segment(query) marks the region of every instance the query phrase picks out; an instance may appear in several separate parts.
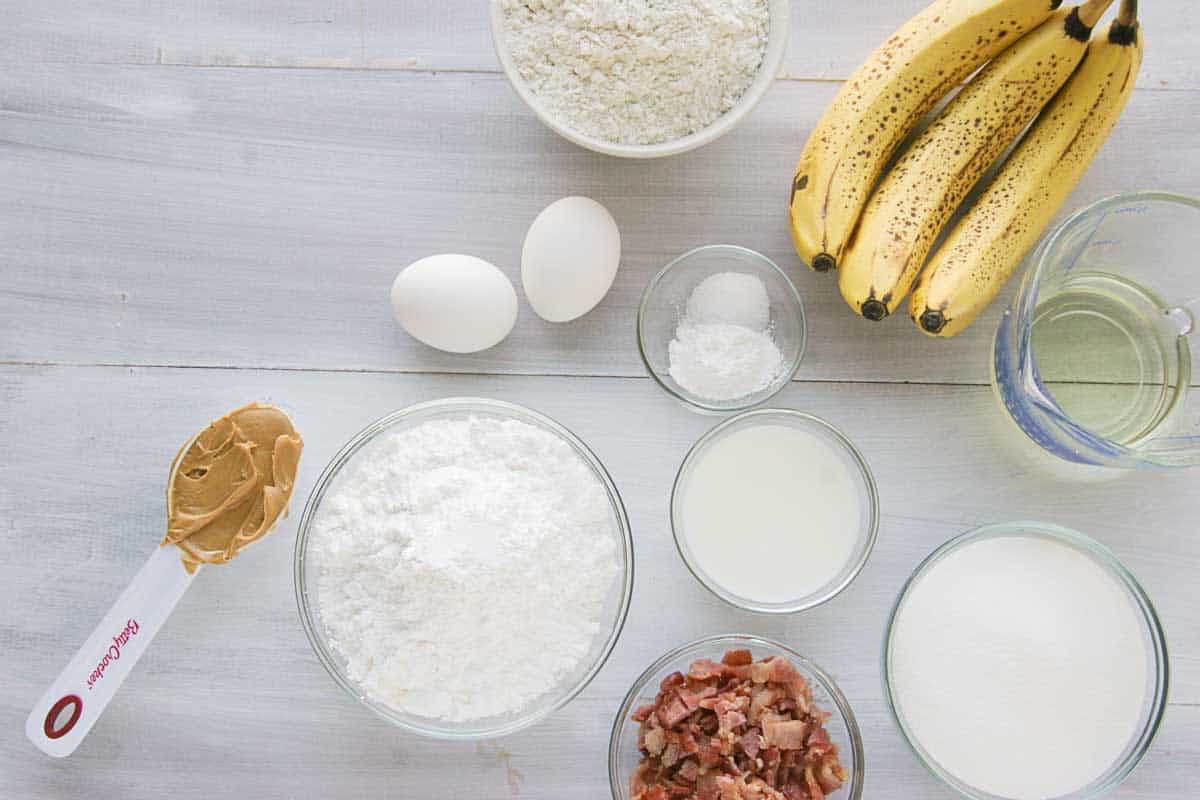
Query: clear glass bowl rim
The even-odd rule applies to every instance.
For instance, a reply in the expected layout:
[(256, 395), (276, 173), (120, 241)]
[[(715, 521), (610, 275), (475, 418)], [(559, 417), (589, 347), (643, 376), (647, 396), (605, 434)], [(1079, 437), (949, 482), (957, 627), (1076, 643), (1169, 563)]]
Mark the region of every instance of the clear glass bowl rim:
[(910, 590), (925, 570), (958, 548), (980, 540), (1015, 534), (1044, 537), (1086, 552), (1107, 568), (1132, 593), (1149, 634), (1156, 664), (1155, 688), (1145, 728), (1138, 733), (1135, 745), (1124, 760), (1110, 767), (1103, 782), (1090, 791), (1080, 791), (1054, 800), (1094, 800), (1106, 794), (1123, 782), (1136, 767), (1151, 747), (1166, 711), (1170, 669), (1165, 633), (1152, 602), (1137, 580), (1112, 551), (1095, 539), (1073, 529), (1050, 523), (1026, 520), (986, 524), (959, 534), (938, 547), (921, 561), (906, 581), (893, 605), (887, 621), (882, 651), (882, 670), (884, 697), (889, 713), (909, 748), (928, 772), (949, 788), (968, 800), (1011, 800), (982, 792), (966, 785), (944, 770), (922, 750), (902, 721), (891, 686), (891, 641), (897, 615)]
[[(294, 553), (294, 587), (299, 614), (308, 640), (322, 665), (337, 684), (353, 698), (379, 716), (400, 727), (426, 737), (451, 740), (477, 740), (509, 735), (532, 725), (565, 706), (589, 685), (607, 661), (620, 636), (630, 607), (634, 578), (634, 554), (630, 524), (620, 494), (603, 464), (584, 442), (566, 427), (539, 412), (512, 402), (476, 397), (449, 397), (408, 406), (379, 418), (352, 436), (330, 461), (316, 481), (307, 501), (299, 524)], [(487, 728), (460, 730), (422, 724), (368, 697), (343, 674), (325, 640), (314, 604), (310, 603), (305, 575), (306, 549), (312, 522), (331, 483), (359, 450), (398, 423), (414, 415), (456, 411), (492, 414), (531, 423), (558, 435), (584, 459), (604, 486), (618, 522), (625, 567), (622, 579), (621, 600), (614, 624), (596, 661), (573, 686), (552, 703), (538, 708), (504, 725)]]
[[(796, 613), (817, 607), (841, 593), (855, 580), (867, 563), (877, 539), (879, 523), (879, 505), (877, 488), (872, 471), (856, 445), (838, 428), (825, 420), (812, 414), (791, 409), (765, 408), (741, 412), (721, 422), (702, 435), (688, 451), (681, 463), (672, 486), (670, 501), (670, 522), (673, 540), (678, 554), (693, 577), (712, 594), (735, 607), (750, 612), (775, 615)], [(867, 509), (870, 519), (865, 547), (847, 575), (842, 580), (825, 592), (796, 599), (789, 603), (762, 604), (733, 594), (703, 576), (698, 566), (692, 563), (682, 542), (676, 502), (681, 481), (691, 461), (722, 432), (731, 427), (757, 417), (782, 417), (824, 429), (834, 437), (851, 457), (863, 475), (868, 491)]]
[[(767, 402), (791, 382), (804, 356), (807, 345), (807, 320), (801, 296), (794, 283), (782, 268), (767, 256), (759, 252), (739, 245), (723, 244), (709, 244), (694, 248), (676, 257), (654, 275), (644, 291), (639, 305), (636, 323), (639, 355), (647, 372), (657, 385), (686, 407), (708, 413), (719, 414), (737, 413)], [(733, 253), (761, 262), (780, 276), (789, 291), (789, 295), (794, 301), (800, 325), (799, 340), (796, 356), (777, 380), (777, 385), (768, 394), (741, 405), (732, 406), (713, 404), (678, 392), (666, 383), (651, 364), (645, 342), (644, 328), (650, 300), (662, 279), (675, 267), (683, 264), (697, 256), (720, 252)]]
[(689, 655), (711, 654), (721, 649), (750, 646), (782, 653), (800, 667), (802, 671), (815, 678), (832, 699), (848, 733), (855, 766), (854, 773), (850, 776), (849, 793), (843, 800), (861, 800), (864, 782), (864, 748), (859, 727), (850, 705), (832, 677), (815, 663), (780, 642), (756, 635), (735, 633), (710, 635), (681, 645), (661, 656), (639, 675), (622, 701), (615, 718), (610, 736), (608, 764), (609, 768), (610, 788), (613, 800), (625, 800), (625, 795), (617, 788), (623, 784), (623, 777), (620, 773), (618, 746), (621, 732), (638, 697), (654, 677), (672, 662)]

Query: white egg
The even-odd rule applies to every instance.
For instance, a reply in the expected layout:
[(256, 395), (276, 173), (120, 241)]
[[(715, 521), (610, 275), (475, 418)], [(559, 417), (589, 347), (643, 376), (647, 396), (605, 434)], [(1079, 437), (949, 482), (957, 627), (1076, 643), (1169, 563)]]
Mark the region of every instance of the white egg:
[(548, 322), (564, 322), (583, 316), (601, 301), (613, 283), (620, 262), (620, 235), (615, 220), (604, 206), (586, 197), (573, 196), (558, 200), (547, 207), (533, 221), (524, 240), (521, 269), (522, 281), (527, 299), (535, 312)]
[(518, 312), (516, 292), (510, 280), (491, 263), (472, 256), (456, 254), (441, 254), (420, 259), (401, 271), (391, 287), (391, 303), (395, 318), (408, 333), (429, 346), (452, 353), (472, 353), (492, 347), (505, 338), (514, 326)]

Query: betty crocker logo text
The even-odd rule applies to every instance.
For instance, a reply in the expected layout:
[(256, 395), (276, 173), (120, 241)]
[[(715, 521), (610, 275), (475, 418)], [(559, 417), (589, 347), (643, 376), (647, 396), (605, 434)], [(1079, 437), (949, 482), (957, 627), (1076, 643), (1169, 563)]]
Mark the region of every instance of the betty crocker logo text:
[(139, 630), (139, 625), (135, 618), (127, 621), (125, 628), (117, 635), (112, 638), (112, 643), (87, 679), (87, 684), (89, 691), (103, 676), (106, 669), (111, 662), (120, 659), (122, 649)]

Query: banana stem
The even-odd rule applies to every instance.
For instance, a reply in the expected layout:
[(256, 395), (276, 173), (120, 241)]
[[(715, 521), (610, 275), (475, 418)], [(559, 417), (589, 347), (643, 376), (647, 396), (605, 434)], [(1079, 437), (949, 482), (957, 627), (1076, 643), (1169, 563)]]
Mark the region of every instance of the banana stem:
[(1117, 21), (1126, 26), (1132, 25), (1137, 21), (1138, 4), (1138, 0), (1121, 0), (1117, 17)]
[[(1079, 20), (1086, 26), (1091, 29), (1099, 20), (1114, 0), (1089, 0), (1076, 8)], [(1122, 7), (1123, 7), (1126, 0), (1122, 0)]]

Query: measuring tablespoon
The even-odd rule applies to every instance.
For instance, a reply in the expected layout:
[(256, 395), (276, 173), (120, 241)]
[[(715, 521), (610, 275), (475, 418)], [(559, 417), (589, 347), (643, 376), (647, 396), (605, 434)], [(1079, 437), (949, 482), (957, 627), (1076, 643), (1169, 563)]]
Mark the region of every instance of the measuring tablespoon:
[(178, 452), (169, 471), (167, 494), (168, 533), (73, 657), (35, 704), (26, 721), (25, 734), (40, 751), (55, 757), (69, 756), (84, 739), (191, 584), (201, 565), (225, 563), (247, 545), (263, 537), (287, 509), (303, 443), (287, 415), (276, 407), (251, 404), (228, 413), (191, 438)]

